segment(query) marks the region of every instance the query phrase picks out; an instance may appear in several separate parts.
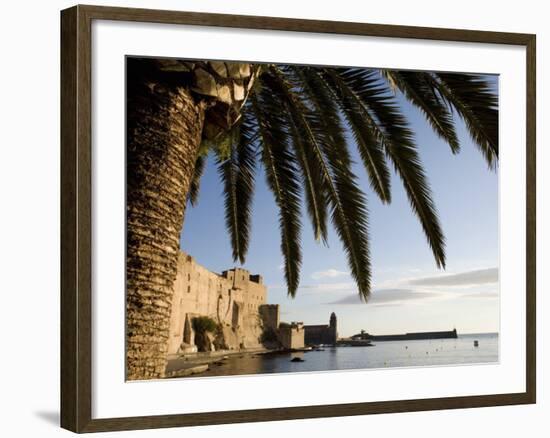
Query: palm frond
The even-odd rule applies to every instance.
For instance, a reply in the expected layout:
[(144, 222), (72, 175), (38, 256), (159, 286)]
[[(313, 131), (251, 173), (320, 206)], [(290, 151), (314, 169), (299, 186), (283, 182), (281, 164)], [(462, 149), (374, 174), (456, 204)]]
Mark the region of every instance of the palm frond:
[[(326, 90), (330, 94), (325, 97), (323, 104), (327, 105), (330, 100), (339, 105), (341, 111), (347, 121), (362, 160), (367, 172), (371, 186), (382, 202), (391, 203), (391, 177), (386, 161), (383, 145), (376, 136), (370, 122), (362, 115), (363, 109), (361, 103), (351, 91), (342, 81), (336, 79), (330, 74), (323, 75), (311, 68), (310, 72), (311, 76), (316, 78), (317, 85), (319, 90)], [(371, 82), (372, 87), (377, 87), (376, 82)]]
[[(267, 64), (262, 65), (251, 92), (240, 112), (242, 118), (233, 131), (218, 138), (211, 148), (216, 151), (220, 173), (224, 186), (226, 224), (229, 230), (234, 259), (244, 263), (250, 236), (250, 218), (257, 157), (264, 167), (267, 184), (274, 196), (277, 206), (285, 277), (289, 295), (294, 297), (298, 288), (302, 261), (301, 242), (301, 209), (303, 201), (317, 240), (327, 241), (327, 223), (329, 217), (343, 245), (351, 271), (362, 299), (368, 300), (371, 284), (367, 200), (353, 171), (354, 164), (349, 151), (350, 139), (353, 138), (373, 190), (383, 203), (391, 202), (391, 181), (390, 162), (403, 184), (412, 210), (418, 218), (438, 267), (445, 267), (445, 242), (426, 175), (422, 165), (413, 133), (400, 109), (399, 102), (390, 89), (398, 91), (422, 112), (435, 133), (448, 143), (453, 153), (460, 151), (453, 112), (459, 114), (491, 167), (495, 167), (498, 159), (498, 121), (497, 100), (489, 82), (482, 76), (447, 73), (410, 72), (361, 68), (320, 68)], [(198, 158), (189, 196), (191, 204), (196, 204), (204, 164), (202, 156)]]
[(366, 301), (370, 295), (370, 285), (371, 277), (368, 230), (368, 213), (366, 207), (366, 198), (357, 185), (357, 178), (353, 173), (351, 167), (352, 162), (347, 149), (334, 144), (333, 139), (327, 132), (318, 113), (310, 110), (307, 105), (285, 80), (284, 74), (276, 67), (272, 65), (270, 77), (264, 79), (265, 83), (270, 81), (275, 94), (284, 99), (287, 112), (299, 131), (303, 133), (303, 140), (313, 152), (319, 164), (323, 181), (323, 187), (331, 208), (331, 219), (342, 242), (347, 256), (350, 267), (351, 273), (357, 284), (360, 296)]
[(412, 133), (392, 96), (388, 95), (386, 87), (380, 86), (376, 87), (372, 85), (372, 70), (360, 68), (339, 68), (337, 69), (325, 69), (325, 74), (336, 82), (343, 88), (347, 87), (350, 93), (361, 105), (361, 113), (365, 120), (372, 128), (378, 140), (383, 146), (397, 173), (402, 180), (412, 209), (419, 219), (438, 267), (445, 267), (445, 248), (444, 237), (436, 211), (431, 192), (417, 149)]
[(239, 261), (244, 265), (249, 245), (251, 226), (252, 203), (255, 184), (255, 179), (257, 148), (255, 140), (257, 136), (248, 111), (244, 111), (240, 122), (235, 128), (236, 134), (227, 159), (218, 159), (219, 173), (223, 183), (224, 191), (225, 221), (229, 232), (234, 261)]
[(296, 159), (288, 144), (288, 134), (284, 127), (284, 121), (279, 117), (280, 111), (280, 103), (275, 100), (267, 87), (262, 87), (261, 91), (252, 95), (250, 99), (252, 110), (256, 118), (261, 146), (261, 158), (265, 171), (268, 186), (272, 192), (279, 210), (279, 226), (281, 234), (281, 250), (284, 260), (284, 270), (288, 293), (291, 297), (295, 297), (299, 282), (301, 265), (302, 261), (301, 244), (300, 178), (299, 171), (296, 167)]
[(491, 89), (490, 85), (484, 76), (473, 74), (451, 73), (436, 73), (436, 79), (437, 89), (450, 106), (454, 107), (464, 121), (471, 136), (483, 155), (489, 167), (495, 169), (497, 164), (499, 151), (498, 142), (498, 97)]
[(451, 113), (448, 108), (445, 102), (438, 93), (434, 85), (431, 73), (425, 72), (404, 71), (390, 70), (381, 70), (381, 74), (386, 78), (391, 85), (397, 87), (410, 102), (420, 109), (437, 135), (449, 144), (451, 151), (455, 154), (459, 152), (460, 148)]
[[(325, 245), (327, 244), (327, 216), (328, 202), (323, 189), (323, 177), (321, 167), (312, 149), (307, 142), (307, 138), (286, 110), (280, 115), (285, 118), (285, 121), (288, 127), (289, 139), (300, 165), (306, 202), (307, 212), (313, 228), (315, 241), (322, 240)], [(272, 93), (281, 94), (280, 85), (271, 81), (270, 84)], [(285, 80), (291, 81), (291, 71), (289, 68), (285, 73)], [(298, 91), (303, 94), (306, 90), (302, 89)], [(285, 98), (284, 94), (281, 98), (283, 102)], [(295, 82), (293, 86), (297, 86)]]
[(193, 175), (190, 185), (188, 196), (188, 200), (194, 208), (198, 203), (200, 188), (200, 181), (205, 169), (207, 158), (205, 155), (199, 155), (197, 158)]

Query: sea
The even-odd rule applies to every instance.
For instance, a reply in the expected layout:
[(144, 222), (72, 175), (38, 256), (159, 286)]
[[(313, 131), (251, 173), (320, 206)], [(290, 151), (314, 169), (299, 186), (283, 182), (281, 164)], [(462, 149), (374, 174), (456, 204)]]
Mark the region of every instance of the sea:
[[(258, 374), (269, 373), (293, 373), (338, 370), (367, 369), (378, 369), (400, 367), (413, 367), (494, 363), (499, 361), (499, 337), (497, 333), (459, 335), (457, 339), (441, 339), (373, 342), (373, 346), (349, 347), (323, 347), (322, 350), (291, 353), (247, 354), (229, 356), (220, 364), (211, 364), (210, 369), (196, 377)], [(291, 361), (295, 358), (301, 358), (303, 362)], [(473, 345), (476, 340), (479, 346)]]

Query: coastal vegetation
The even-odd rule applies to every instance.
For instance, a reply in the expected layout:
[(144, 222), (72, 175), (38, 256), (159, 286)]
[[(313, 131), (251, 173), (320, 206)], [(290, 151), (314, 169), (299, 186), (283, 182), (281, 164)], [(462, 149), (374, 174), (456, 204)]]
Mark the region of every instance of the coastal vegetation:
[[(220, 329), (219, 324), (211, 318), (206, 316), (199, 316), (192, 319), (192, 323), (193, 329), (195, 333), (195, 344), (199, 351), (209, 351), (208, 346), (210, 342), (214, 343), (215, 341), (214, 335), (217, 339)], [(213, 339), (210, 339), (209, 334), (212, 335)]]
[(208, 332), (212, 333), (216, 332), (218, 328), (218, 324), (211, 318), (206, 316), (200, 316), (198, 317), (194, 317), (192, 321), (193, 328), (196, 334), (204, 334)]
[[(302, 208), (304, 204), (315, 238), (322, 243), (327, 244), (329, 221), (335, 229), (344, 247), (352, 275), (362, 299), (367, 300), (371, 290), (367, 197), (354, 172), (350, 148), (356, 148), (368, 175), (372, 191), (384, 203), (391, 203), (391, 168), (398, 175), (406, 191), (413, 213), (418, 217), (437, 266), (445, 268), (445, 239), (412, 130), (398, 103), (397, 94), (402, 95), (420, 110), (433, 130), (448, 143), (452, 154), (460, 150), (453, 113), (461, 118), (490, 168), (495, 168), (498, 160), (498, 124), (497, 97), (484, 76), (469, 74), (394, 71), (363, 68), (308, 67), (284, 65), (142, 59), (128, 58), (127, 85), (127, 375), (129, 379), (155, 378), (164, 376), (170, 315), (180, 237), (187, 203), (196, 205), (207, 154), (216, 157), (225, 196), (225, 217), (234, 260), (245, 263), (250, 237), (250, 221), (256, 173), (261, 164), (278, 208), (284, 271), (289, 296), (294, 296), (298, 290), (302, 257), (300, 245)], [(202, 321), (204, 333), (208, 333), (209, 322)]]

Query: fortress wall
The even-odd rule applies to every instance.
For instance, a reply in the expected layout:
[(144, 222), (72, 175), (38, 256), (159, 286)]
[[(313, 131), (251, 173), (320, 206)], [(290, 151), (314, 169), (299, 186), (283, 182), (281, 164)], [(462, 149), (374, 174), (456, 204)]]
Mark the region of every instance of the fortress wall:
[(306, 345), (334, 344), (336, 344), (337, 340), (337, 327), (336, 316), (332, 313), (329, 325), (304, 325), (305, 336), (304, 340)]
[(241, 269), (229, 270), (219, 275), (208, 270), (196, 262), (193, 257), (181, 252), (178, 257), (178, 270), (174, 288), (168, 350), (168, 354), (176, 354), (183, 340), (186, 317), (189, 314), (193, 316), (200, 315), (209, 317), (221, 324), (229, 348), (250, 347), (259, 346), (259, 340), (262, 330), (261, 321), (259, 315), (259, 306), (265, 304), (267, 292), (260, 276), (251, 276), (247, 270)]
[(280, 341), (283, 347), (287, 349), (300, 349), (304, 347), (304, 327), (302, 323), (294, 323), (288, 324), (284, 323), (279, 326), (279, 335)]
[(264, 325), (274, 330), (278, 329), (280, 321), (279, 319), (280, 311), (278, 304), (264, 304), (266, 305), (261, 305), (260, 309), (260, 314), (262, 318)]

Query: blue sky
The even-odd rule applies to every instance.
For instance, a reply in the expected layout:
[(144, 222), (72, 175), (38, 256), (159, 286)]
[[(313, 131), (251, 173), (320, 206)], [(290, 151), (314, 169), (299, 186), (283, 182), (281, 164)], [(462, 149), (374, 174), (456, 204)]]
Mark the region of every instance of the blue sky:
[[(373, 289), (371, 300), (366, 305), (357, 299), (357, 290), (350, 275), (342, 245), (331, 226), (329, 233), (329, 248), (315, 241), (308, 219), (304, 215), (302, 238), (303, 259), (300, 288), (295, 299), (287, 297), (283, 274), (276, 206), (261, 169), (257, 175), (253, 211), (251, 244), (244, 268), (262, 275), (268, 288), (268, 302), (281, 304), (281, 319), (287, 321), (302, 321), (307, 324), (327, 323), (332, 310), (338, 315), (339, 336), (348, 336), (362, 329), (375, 334), (382, 334), (429, 330), (447, 330), (456, 327), (459, 333), (495, 332), (499, 330), (498, 269), (498, 172), (489, 170), (481, 154), (471, 140), (462, 122), (457, 120), (461, 152), (453, 156), (448, 146), (434, 134), (421, 113), (401, 98), (400, 103), (415, 133), (419, 151), (429, 179), (446, 240), (447, 267), (445, 271), (437, 269), (419, 222), (410, 207), (399, 177), (392, 173), (392, 204), (383, 205), (369, 187), (368, 179), (356, 151), (352, 151), (361, 185), (368, 197)], [(199, 206), (187, 208), (181, 243), (182, 249), (195, 257), (198, 262), (213, 271), (218, 272), (239, 265), (232, 261), (230, 244), (224, 221), (222, 188), (213, 159), (209, 159), (206, 171), (202, 179)]]

